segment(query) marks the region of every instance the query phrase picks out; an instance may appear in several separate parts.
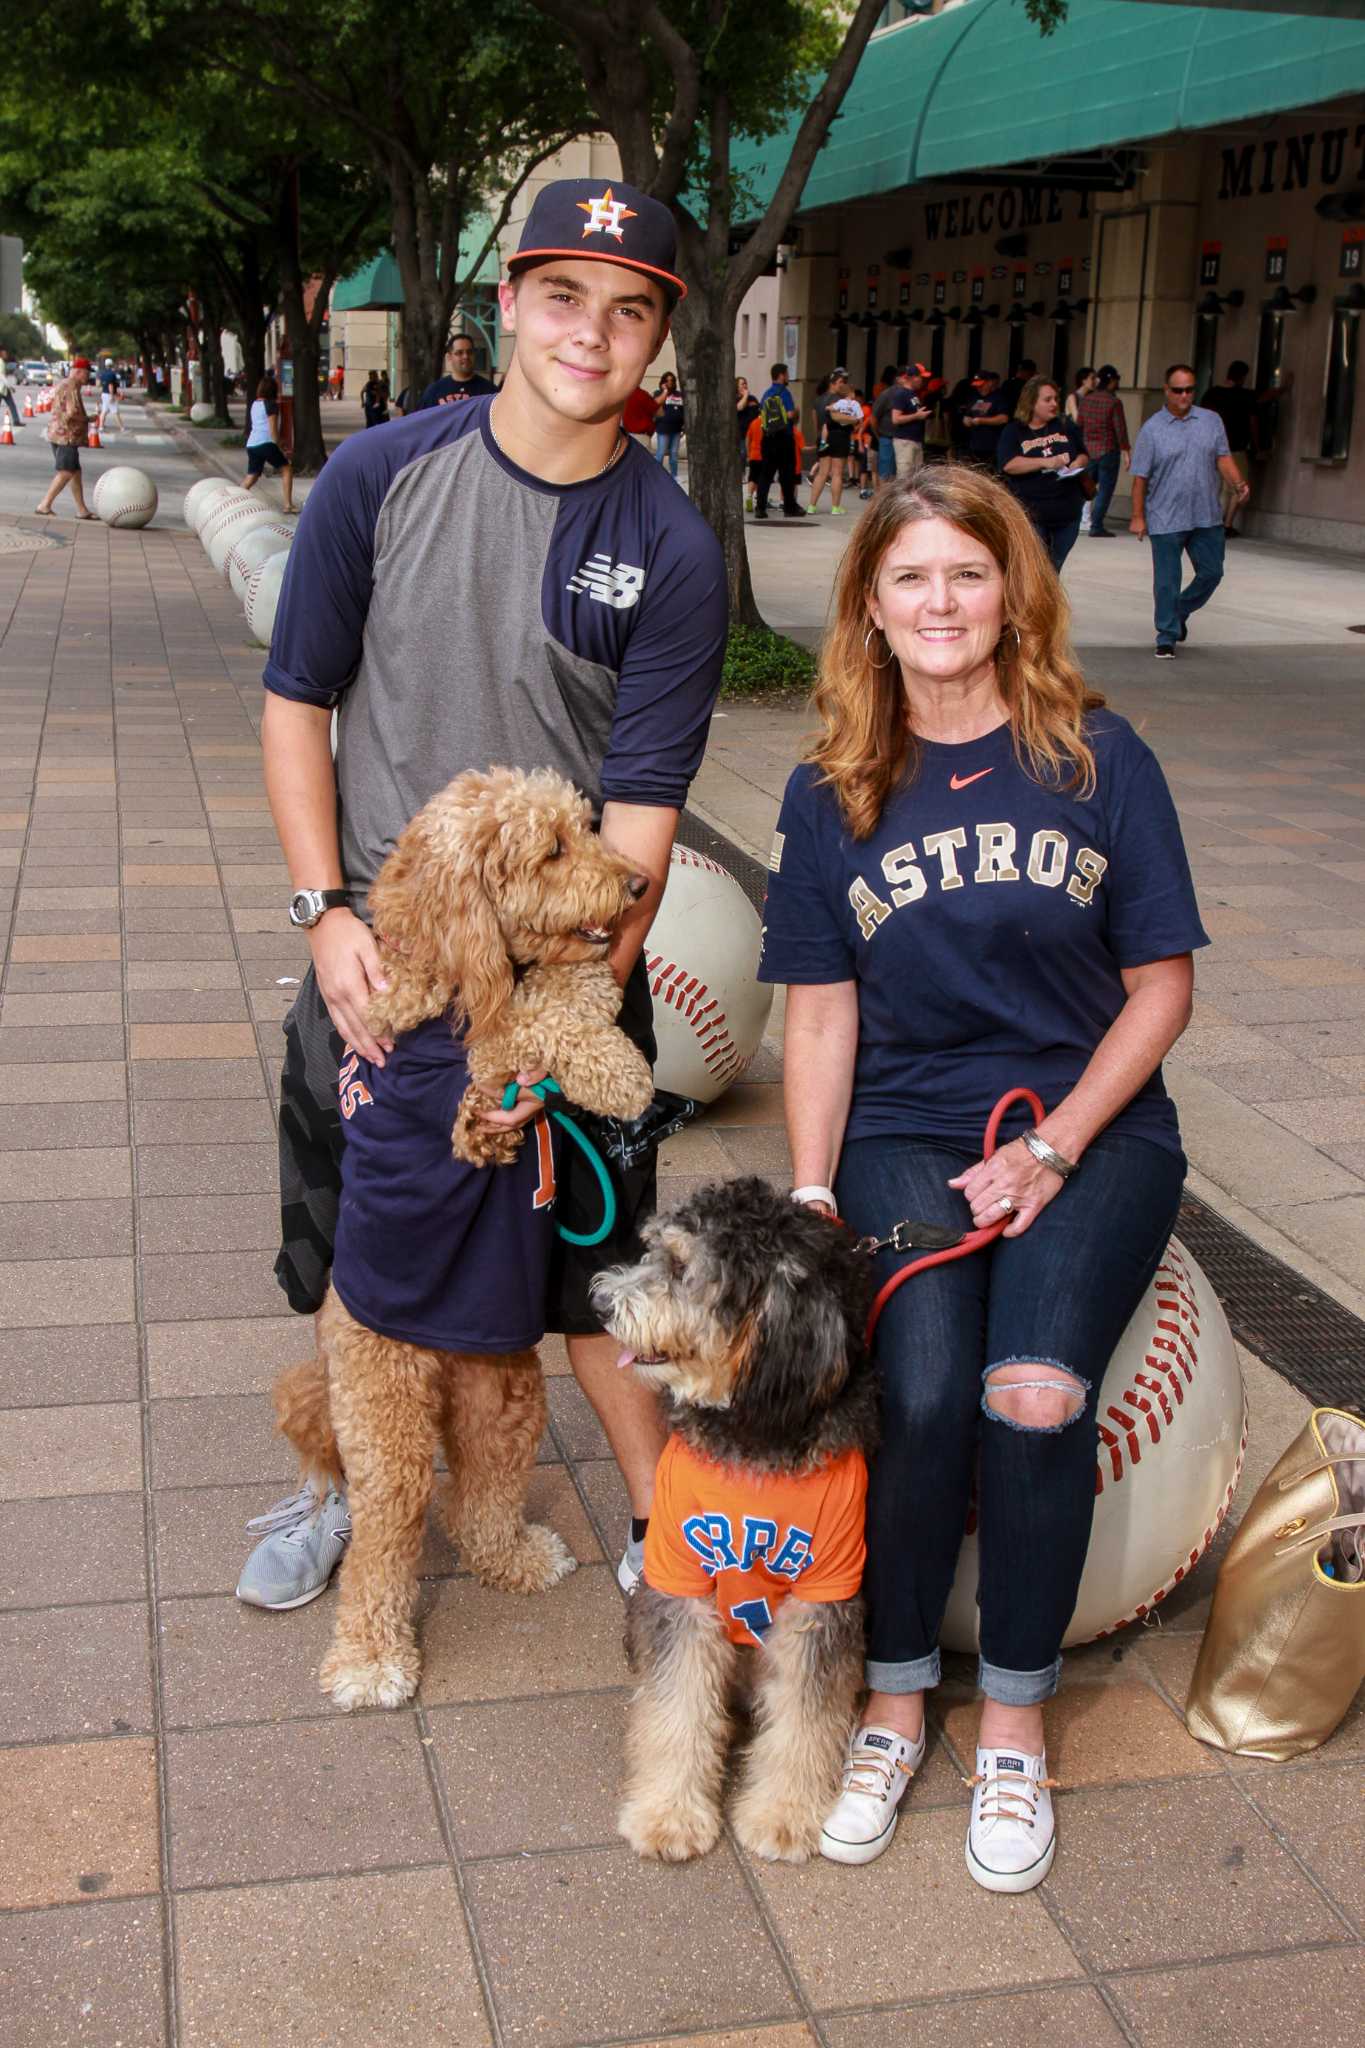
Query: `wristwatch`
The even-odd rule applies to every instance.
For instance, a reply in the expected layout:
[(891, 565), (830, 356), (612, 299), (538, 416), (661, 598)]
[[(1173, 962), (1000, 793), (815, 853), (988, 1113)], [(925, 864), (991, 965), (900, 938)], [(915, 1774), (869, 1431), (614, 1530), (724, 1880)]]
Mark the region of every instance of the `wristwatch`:
[(345, 906), (349, 903), (349, 892), (341, 888), (323, 890), (301, 889), (294, 893), (289, 904), (289, 914), (292, 924), (303, 929), (310, 929), (318, 923), (326, 912), (333, 908)]

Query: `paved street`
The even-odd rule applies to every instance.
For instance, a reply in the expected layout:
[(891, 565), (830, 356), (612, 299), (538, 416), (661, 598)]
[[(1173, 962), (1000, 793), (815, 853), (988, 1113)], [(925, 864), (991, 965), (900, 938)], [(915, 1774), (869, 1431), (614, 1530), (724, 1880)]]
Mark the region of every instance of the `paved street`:
[[(183, 440), (108, 448), (155, 474), (163, 509), (143, 534), (27, 518), (51, 464), (33, 429), (0, 454), (0, 912), (15, 904), (0, 1003), (0, 2034), (6, 2048), (412, 2048), (673, 2043), (695, 2048), (963, 2048), (1048, 2037), (1062, 2048), (1180, 2048), (1217, 2037), (1243, 2048), (1354, 2048), (1365, 1981), (1359, 1856), (1365, 1705), (1301, 1764), (1232, 1763), (1188, 1738), (1179, 1714), (1212, 1588), (1207, 1564), (1161, 1609), (1161, 1622), (1074, 1655), (1048, 1723), (1062, 1837), (1054, 1873), (1034, 1894), (1003, 1900), (976, 1889), (962, 1863), (973, 1723), (966, 1661), (952, 1659), (928, 1758), (893, 1850), (869, 1869), (760, 1867), (727, 1842), (696, 1867), (641, 1867), (613, 1834), (626, 1689), (614, 1568), (625, 1512), (614, 1464), (557, 1346), (546, 1345), (552, 1416), (531, 1499), (581, 1561), (565, 1584), (529, 1603), (478, 1589), (433, 1534), (423, 1566), (424, 1685), (413, 1710), (342, 1718), (315, 1690), (334, 1600), (271, 1616), (232, 1599), (248, 1519), (291, 1487), (291, 1459), (271, 1433), (267, 1387), (307, 1340), (274, 1286), (274, 1096), (281, 1019), (306, 958), (281, 909), (285, 881), (259, 777), (260, 655), (178, 511), (199, 460)], [(1089, 673), (1156, 746), (1175, 789), (1214, 946), (1200, 961), (1198, 1015), (1171, 1069), (1200, 1193), (1349, 1307), (1365, 1309), (1365, 717), (1360, 566), (1245, 542), (1173, 671), (1152, 663), (1146, 552), (1129, 540), (1079, 546), (1067, 571)], [(696, 810), (761, 859), (805, 719), (800, 711), (725, 705), (696, 790)], [(776, 1076), (780, 1021), (751, 1078), (665, 1152), (663, 1198), (698, 1175), (786, 1171)], [(774, 623), (813, 635), (848, 521), (761, 529), (751, 543), (761, 600)], [(1300, 1426), (1308, 1404), (1260, 1361), (1245, 1355), (1253, 1438), (1235, 1515)]]

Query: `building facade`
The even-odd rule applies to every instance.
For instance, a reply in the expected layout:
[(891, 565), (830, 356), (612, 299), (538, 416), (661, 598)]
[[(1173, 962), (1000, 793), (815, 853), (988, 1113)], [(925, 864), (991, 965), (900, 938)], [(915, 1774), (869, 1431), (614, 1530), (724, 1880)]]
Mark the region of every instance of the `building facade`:
[[(794, 223), (795, 260), (747, 294), (736, 329), (738, 369), (752, 378), (771, 359), (796, 359), (802, 401), (837, 362), (868, 392), (888, 362), (921, 360), (951, 386), (984, 367), (1006, 374), (1025, 358), (1064, 383), (1083, 364), (1116, 364), (1131, 431), (1158, 405), (1166, 366), (1178, 359), (1195, 365), (1201, 393), (1237, 358), (1251, 365), (1261, 446), (1253, 471), (1249, 532), (1365, 554), (1365, 374), (1359, 365), (1365, 302), (1365, 91), (1272, 108), (1325, 81), (1365, 81), (1365, 23), (1249, 16), (1123, 0), (1072, 0), (1068, 23), (1046, 42), (1000, 0), (965, 0), (931, 19), (908, 19), (875, 35)], [(1085, 115), (1045, 117), (1048, 97)], [(1236, 118), (1200, 122), (1199, 115), (1246, 107)], [(916, 175), (948, 159), (953, 175)]]

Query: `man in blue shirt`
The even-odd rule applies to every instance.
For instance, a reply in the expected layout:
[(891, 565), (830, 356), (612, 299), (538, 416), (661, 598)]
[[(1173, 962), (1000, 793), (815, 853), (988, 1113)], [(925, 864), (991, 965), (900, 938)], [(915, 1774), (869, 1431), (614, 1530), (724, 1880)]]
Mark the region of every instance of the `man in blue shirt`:
[(756, 488), (756, 519), (768, 518), (768, 495), (774, 476), (779, 480), (785, 517), (805, 517), (805, 509), (796, 500), (797, 479), (794, 429), (797, 417), (796, 404), (788, 388), (788, 365), (778, 362), (771, 366), (771, 381), (760, 402), (761, 456), (759, 476)]
[[(1240, 509), (1251, 494), (1231, 454), (1224, 425), (1216, 413), (1195, 405), (1196, 375), (1189, 365), (1178, 363), (1167, 368), (1164, 381), (1165, 405), (1140, 428), (1131, 459), (1132, 497), (1131, 532), (1152, 542), (1156, 659), (1174, 660), (1177, 645), (1188, 637), (1188, 617), (1208, 602), (1223, 578), (1225, 539), (1219, 484), (1220, 476)], [(1194, 572), (1193, 580), (1181, 590), (1182, 554), (1188, 552)]]
[(495, 387), (491, 380), (475, 372), (475, 352), (473, 340), (467, 336), (458, 336), (451, 343), (447, 357), (448, 373), (435, 381), (423, 391), (415, 410), (422, 410), (443, 402), (458, 402), (473, 397), (494, 395)]

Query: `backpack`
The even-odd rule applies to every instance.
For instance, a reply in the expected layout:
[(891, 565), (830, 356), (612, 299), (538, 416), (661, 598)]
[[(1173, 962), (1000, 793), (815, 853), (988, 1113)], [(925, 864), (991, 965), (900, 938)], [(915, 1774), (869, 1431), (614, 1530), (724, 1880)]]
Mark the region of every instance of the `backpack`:
[(761, 431), (764, 436), (788, 430), (791, 424), (789, 415), (782, 398), (776, 390), (772, 390), (762, 400), (760, 412)]

